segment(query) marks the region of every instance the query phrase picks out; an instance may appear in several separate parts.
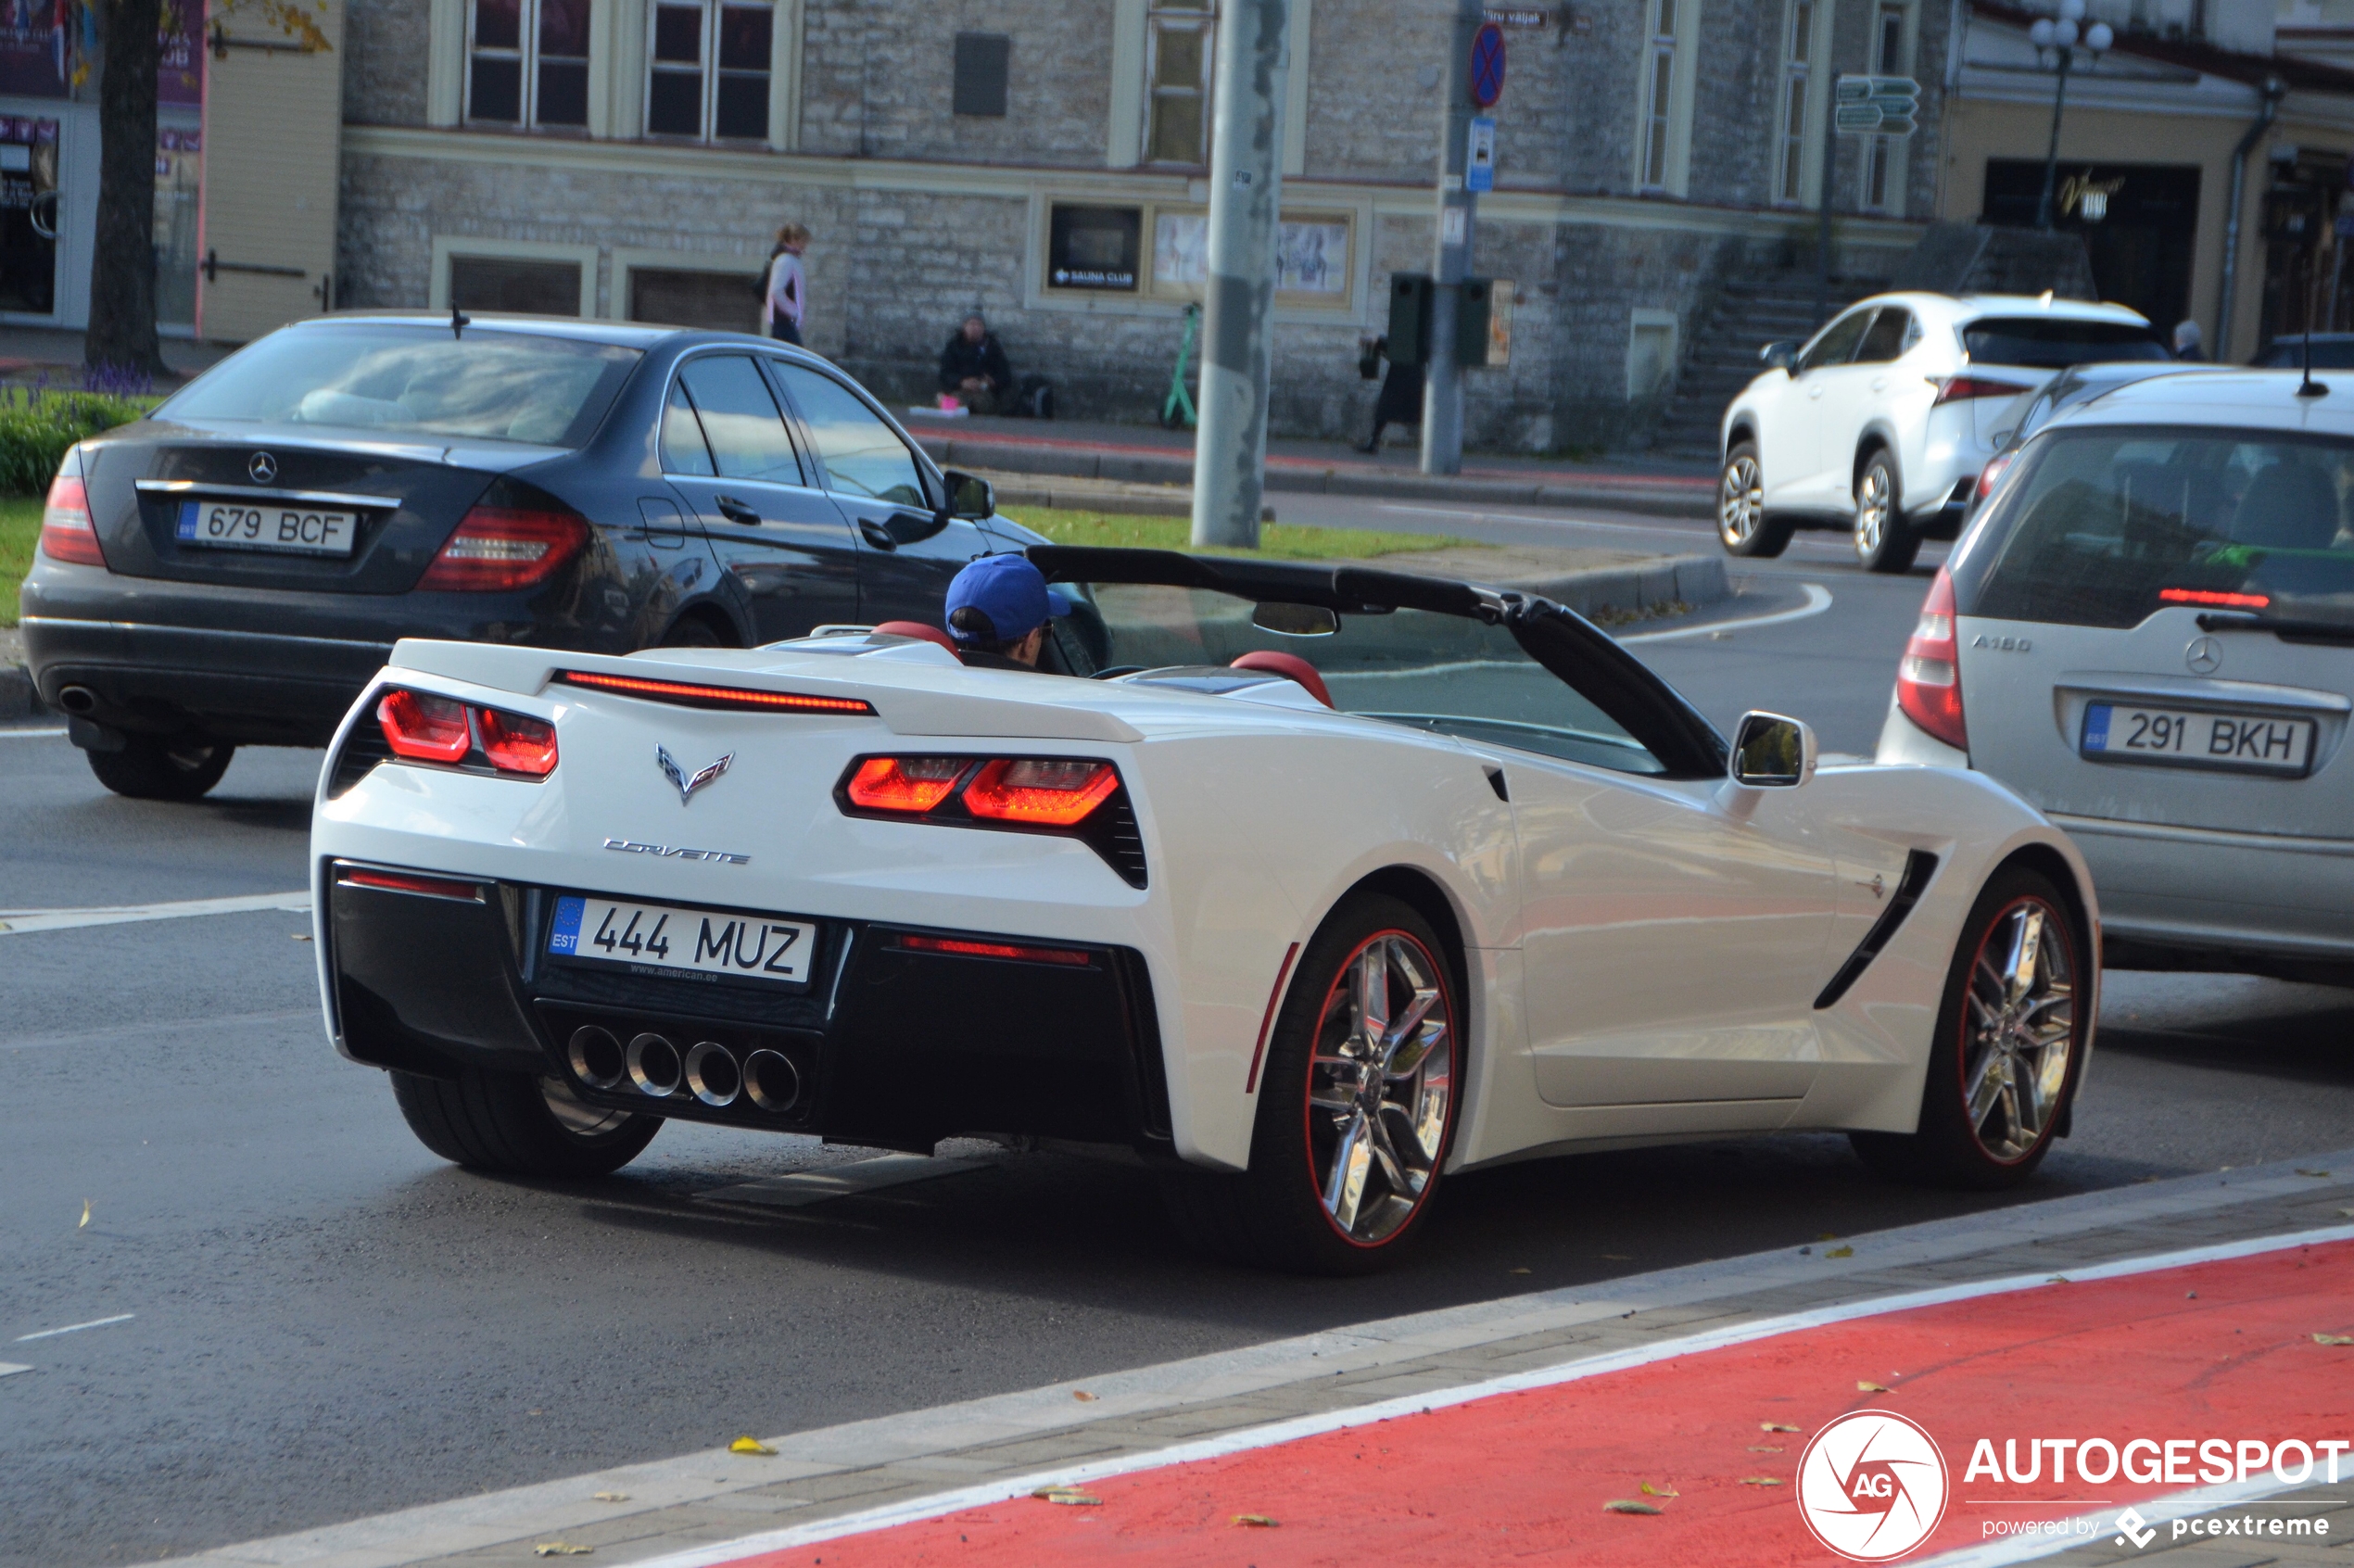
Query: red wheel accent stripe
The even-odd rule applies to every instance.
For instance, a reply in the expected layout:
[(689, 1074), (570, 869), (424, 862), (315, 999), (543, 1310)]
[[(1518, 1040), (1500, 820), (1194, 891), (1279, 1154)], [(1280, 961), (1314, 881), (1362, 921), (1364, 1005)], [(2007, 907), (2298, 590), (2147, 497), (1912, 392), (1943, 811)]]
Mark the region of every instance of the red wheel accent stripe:
[(1287, 949), (1267, 1002), (1247, 1077), (1246, 1093), (1255, 1093), (1264, 1052), (1273, 1020), (1290, 972), (1300, 949), (1300, 943), (1294, 942)]

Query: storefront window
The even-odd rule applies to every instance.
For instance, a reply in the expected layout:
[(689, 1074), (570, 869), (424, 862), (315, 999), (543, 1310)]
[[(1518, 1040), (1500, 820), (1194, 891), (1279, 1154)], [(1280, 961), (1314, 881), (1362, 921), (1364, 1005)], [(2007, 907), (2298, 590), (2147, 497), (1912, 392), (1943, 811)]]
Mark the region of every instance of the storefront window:
[(0, 116), (0, 311), (49, 315), (56, 310), (57, 227), (60, 209), (57, 179), (59, 123), (57, 120)]
[(195, 322), (197, 220), (201, 169), (201, 132), (161, 127), (158, 131), (154, 221), (157, 314), (159, 324), (190, 325)]
[(1046, 281), (1049, 288), (1133, 293), (1138, 290), (1143, 213), (1140, 208), (1067, 205), (1057, 203), (1051, 210)]

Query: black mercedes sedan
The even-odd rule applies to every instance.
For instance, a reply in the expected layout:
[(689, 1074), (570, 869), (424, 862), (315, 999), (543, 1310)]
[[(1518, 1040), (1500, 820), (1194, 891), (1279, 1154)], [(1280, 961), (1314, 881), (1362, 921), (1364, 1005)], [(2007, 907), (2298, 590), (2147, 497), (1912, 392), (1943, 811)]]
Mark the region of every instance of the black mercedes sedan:
[(133, 797), (195, 800), (218, 782), (237, 745), (321, 746), (400, 637), (438, 638), (621, 653), (655, 645), (749, 646), (805, 635), (818, 625), (940, 620), (947, 580), (972, 557), (1041, 541), (994, 512), (987, 483), (940, 470), (862, 388), (816, 355), (761, 338), (620, 322), (455, 314), (341, 313), (282, 328), (221, 362), (141, 420), (76, 446), (49, 492), (37, 558), (21, 591), (23, 645), (37, 686), (108, 788)]

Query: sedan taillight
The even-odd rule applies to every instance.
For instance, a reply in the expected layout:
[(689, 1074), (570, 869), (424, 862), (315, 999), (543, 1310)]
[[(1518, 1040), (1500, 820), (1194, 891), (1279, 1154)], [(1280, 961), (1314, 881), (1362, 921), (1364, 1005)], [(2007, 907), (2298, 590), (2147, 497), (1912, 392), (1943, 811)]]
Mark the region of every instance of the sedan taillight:
[(461, 766), (479, 753), (484, 765), (503, 773), (543, 778), (553, 772), (559, 759), (554, 727), (546, 721), (428, 694), (396, 689), (386, 693), (377, 704), (376, 718), (386, 743), (397, 758)]
[(107, 565), (89, 509), (83, 480), (61, 474), (55, 478), (48, 491), (42, 520), (39, 546), (41, 552), (61, 563), (103, 566)]
[(431, 563), (417, 587), (424, 591), (510, 591), (541, 583), (586, 545), (589, 533), (585, 518), (568, 512), (478, 505), (471, 509)]
[(1896, 690), (1901, 710), (1925, 731), (1952, 747), (1967, 752), (1968, 740), (1958, 674), (1958, 656), (1955, 637), (1955, 597), (1951, 575), (1941, 565), (1921, 609), (1920, 617), (1900, 664)]

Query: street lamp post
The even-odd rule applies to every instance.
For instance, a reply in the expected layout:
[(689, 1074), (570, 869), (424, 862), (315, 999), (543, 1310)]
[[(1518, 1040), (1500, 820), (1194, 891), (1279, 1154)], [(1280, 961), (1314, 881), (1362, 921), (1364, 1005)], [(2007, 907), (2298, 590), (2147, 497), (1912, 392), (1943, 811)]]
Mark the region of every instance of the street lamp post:
[(2113, 32), (2107, 23), (2095, 21), (2086, 27), (2080, 27), (2085, 9), (2084, 0), (2058, 0), (2056, 17), (2037, 19), (2029, 30), (2040, 60), (2056, 54), (2057, 80), (2045, 170), (2034, 226), (2041, 231), (2053, 228), (2058, 145), (2068, 77), (2080, 46), (2095, 58), (2113, 44)]

